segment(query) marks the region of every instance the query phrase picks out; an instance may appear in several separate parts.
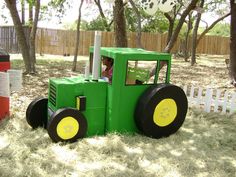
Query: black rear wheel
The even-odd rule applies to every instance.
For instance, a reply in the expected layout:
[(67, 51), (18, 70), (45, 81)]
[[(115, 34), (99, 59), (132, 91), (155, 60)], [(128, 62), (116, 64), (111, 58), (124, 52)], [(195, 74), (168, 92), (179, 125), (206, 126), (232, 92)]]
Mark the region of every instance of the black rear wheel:
[(135, 118), (136, 124), (140, 131), (144, 133), (147, 136), (155, 138), (159, 138), (168, 136), (176, 132), (182, 125), (185, 119), (188, 107), (188, 103), (187, 98), (184, 92), (181, 88), (174, 85), (168, 84), (158, 84), (160, 85), (152, 86), (147, 89), (140, 98), (136, 107), (135, 114)]
[(29, 125), (33, 128), (43, 127), (46, 128), (47, 126), (47, 111), (48, 99), (46, 98), (37, 98), (31, 102), (27, 108), (26, 113), (26, 119)]

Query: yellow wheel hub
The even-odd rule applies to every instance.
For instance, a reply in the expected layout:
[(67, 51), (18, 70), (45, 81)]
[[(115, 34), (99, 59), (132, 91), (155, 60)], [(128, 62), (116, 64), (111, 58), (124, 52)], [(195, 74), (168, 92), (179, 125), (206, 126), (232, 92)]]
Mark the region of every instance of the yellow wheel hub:
[(67, 117), (63, 118), (58, 124), (57, 127), (57, 133), (59, 137), (65, 140), (71, 139), (72, 138), (78, 133), (79, 129), (79, 124), (77, 120), (75, 118), (71, 117)]
[(162, 127), (166, 126), (172, 123), (174, 120), (177, 114), (177, 107), (176, 103), (173, 99), (167, 98), (169, 99), (163, 99), (156, 107), (154, 111), (153, 118), (154, 123), (159, 126)]

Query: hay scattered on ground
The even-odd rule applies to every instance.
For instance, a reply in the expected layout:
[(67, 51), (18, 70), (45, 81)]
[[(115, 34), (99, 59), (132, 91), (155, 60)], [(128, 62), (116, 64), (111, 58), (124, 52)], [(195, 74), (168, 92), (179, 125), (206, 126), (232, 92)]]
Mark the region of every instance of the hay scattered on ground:
[[(213, 176), (217, 177), (228, 176), (236, 176), (236, 131), (235, 127), (236, 123), (236, 114), (231, 116), (212, 113), (208, 114), (196, 109), (189, 109), (187, 117), (182, 128), (175, 134), (167, 138), (159, 139), (153, 139), (139, 135), (128, 135), (110, 134), (103, 136), (85, 138), (73, 144), (52, 143), (45, 129), (40, 129), (32, 130), (27, 124), (25, 120), (25, 110), (32, 99), (40, 95), (47, 96), (47, 83), (49, 77), (69, 76), (78, 74), (82, 69), (84, 65), (84, 60), (78, 63), (78, 73), (74, 73), (70, 71), (71, 65), (71, 61), (58, 62), (51, 60), (39, 60), (37, 66), (39, 73), (34, 76), (24, 75), (24, 90), (11, 94), (11, 116), (3, 120), (0, 124), (0, 176), (6, 177), (19, 176), (45, 177), (62, 176), (125, 176), (145, 177), (159, 176), (164, 177), (171, 176), (176, 177), (181, 176)], [(210, 85), (216, 88), (235, 90), (229, 85), (227, 85), (228, 80), (227, 71), (225, 68), (224, 61), (219, 58), (213, 62), (214, 57), (209, 60), (204, 56), (198, 59), (199, 64), (190, 69), (189, 64), (177, 59), (173, 61), (172, 82), (179, 85), (189, 83), (204, 86)], [(21, 61), (13, 60), (13, 67), (18, 68), (23, 66)], [(208, 77), (212, 79), (204, 79)]]

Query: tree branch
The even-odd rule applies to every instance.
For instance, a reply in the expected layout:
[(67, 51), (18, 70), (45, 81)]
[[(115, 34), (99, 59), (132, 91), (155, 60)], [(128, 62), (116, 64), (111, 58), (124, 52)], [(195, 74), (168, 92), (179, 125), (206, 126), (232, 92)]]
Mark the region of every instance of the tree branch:
[(196, 45), (197, 47), (200, 41), (203, 37), (203, 36), (209, 32), (217, 23), (221, 21), (225, 18), (229, 16), (231, 13), (230, 12), (226, 14), (219, 18), (215, 21), (207, 28), (202, 32), (197, 40), (197, 45)]
[(133, 0), (129, 0), (130, 4), (131, 4), (133, 9), (137, 16), (138, 20), (138, 26), (136, 39), (137, 45), (139, 48), (143, 48), (141, 41), (141, 34), (142, 36), (141, 29), (141, 17), (140, 13)]
[(101, 5), (100, 0), (94, 0), (95, 4), (98, 6), (99, 12), (103, 20), (104, 25), (106, 29), (106, 31), (111, 31), (109, 24), (108, 26), (107, 18), (106, 18), (102, 8)]
[(176, 41), (180, 31), (185, 20), (185, 19), (192, 9), (193, 10), (195, 8), (198, 1), (199, 0), (192, 0), (190, 4), (188, 6), (184, 11), (181, 16), (178, 24), (173, 34), (170, 39), (170, 40), (164, 50), (165, 52), (169, 53), (173, 47)]

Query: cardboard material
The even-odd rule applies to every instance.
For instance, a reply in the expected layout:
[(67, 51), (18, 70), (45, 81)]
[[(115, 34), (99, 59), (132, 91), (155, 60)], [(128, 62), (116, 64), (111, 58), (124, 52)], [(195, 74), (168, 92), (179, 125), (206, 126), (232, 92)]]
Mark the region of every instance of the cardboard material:
[(9, 97), (10, 95), (10, 83), (9, 74), (5, 72), (0, 72), (0, 96), (3, 97)]
[(11, 93), (13, 91), (19, 91), (22, 87), (22, 81), (23, 83), (22, 78), (22, 70), (17, 70), (11, 69), (6, 72), (9, 73), (10, 83), (10, 89)]

